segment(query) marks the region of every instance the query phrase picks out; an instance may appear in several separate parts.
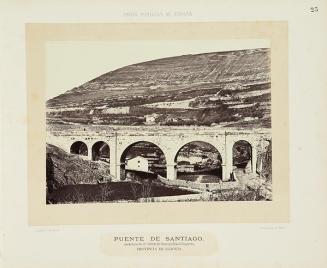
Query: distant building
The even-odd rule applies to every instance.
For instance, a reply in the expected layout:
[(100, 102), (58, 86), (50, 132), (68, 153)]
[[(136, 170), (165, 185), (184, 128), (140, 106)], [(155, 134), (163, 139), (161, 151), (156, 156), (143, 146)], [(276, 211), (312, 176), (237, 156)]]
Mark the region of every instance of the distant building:
[(213, 97), (210, 97), (209, 100), (212, 101), (218, 101), (219, 99), (219, 97), (217, 96)]
[(194, 172), (194, 165), (187, 161), (181, 161), (177, 163), (178, 165), (178, 171), (181, 172)]
[(176, 164), (181, 165), (188, 165), (191, 163), (187, 161), (178, 161), (178, 163)]
[(149, 153), (151, 152), (148, 152), (146, 155), (146, 156), (151, 157), (158, 157), (158, 155), (156, 151), (154, 152)]
[(203, 160), (204, 159), (200, 156), (195, 156), (183, 155), (179, 155), (178, 158), (178, 162), (185, 161), (186, 161), (192, 164), (199, 163), (201, 163)]
[(256, 118), (250, 117), (244, 117), (243, 120), (246, 121), (251, 121)]
[(145, 124), (150, 125), (155, 124), (156, 118), (159, 116), (156, 114), (152, 114), (148, 115), (145, 115), (145, 120), (146, 118)]
[(96, 124), (99, 124), (103, 122), (103, 121), (100, 117), (94, 116), (92, 118), (92, 122)]
[(168, 116), (165, 121), (167, 122), (165, 123), (177, 123), (178, 121), (178, 119), (172, 116)]
[(194, 172), (194, 165), (192, 164), (181, 164), (183, 165), (178, 165), (178, 171), (181, 172)]
[(107, 114), (128, 114), (130, 111), (130, 107), (126, 106), (122, 107), (115, 107), (107, 108), (102, 110), (102, 113)]
[(130, 170), (134, 170), (148, 172), (149, 170), (149, 163), (147, 159), (143, 157), (139, 156), (135, 156), (137, 157), (132, 158), (128, 160), (127, 159), (126, 169)]

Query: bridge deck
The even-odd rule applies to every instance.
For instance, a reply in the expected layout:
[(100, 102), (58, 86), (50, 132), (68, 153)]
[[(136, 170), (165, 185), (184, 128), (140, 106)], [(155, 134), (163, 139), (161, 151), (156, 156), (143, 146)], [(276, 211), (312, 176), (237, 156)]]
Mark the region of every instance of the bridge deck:
[(101, 125), (47, 125), (47, 131), (54, 135), (68, 135), (68, 136), (88, 134), (101, 135), (109, 135), (114, 136), (117, 134), (122, 134), (131, 136), (135, 136), (142, 135), (145, 133), (148, 135), (158, 135), (162, 134), (167, 136), (175, 136), (179, 134), (206, 135), (238, 135), (242, 134), (246, 135), (257, 134), (270, 134), (272, 129), (262, 129), (264, 128), (250, 129), (231, 128), (223, 127), (215, 127), (181, 126), (123, 126)]

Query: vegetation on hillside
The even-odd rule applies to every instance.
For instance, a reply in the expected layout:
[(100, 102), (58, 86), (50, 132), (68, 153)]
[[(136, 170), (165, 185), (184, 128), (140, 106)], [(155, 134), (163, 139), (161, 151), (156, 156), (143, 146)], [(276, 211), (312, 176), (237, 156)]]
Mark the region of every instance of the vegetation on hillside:
[(84, 184), (93, 184), (101, 182), (111, 181), (112, 178), (109, 172), (109, 165), (104, 162), (96, 162), (85, 160), (77, 155), (68, 154), (63, 150), (51, 144), (47, 144), (46, 149), (46, 172), (47, 192), (51, 192), (56, 189), (65, 185)]

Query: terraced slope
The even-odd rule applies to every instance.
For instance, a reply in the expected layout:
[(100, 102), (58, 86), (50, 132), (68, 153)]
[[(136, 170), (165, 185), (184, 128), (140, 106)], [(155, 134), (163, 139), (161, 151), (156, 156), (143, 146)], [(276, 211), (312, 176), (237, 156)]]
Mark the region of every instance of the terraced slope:
[(238, 126), (250, 128), (257, 127), (270, 127), (270, 49), (256, 49), (188, 55), (159, 59), (127, 66), (104, 74), (78, 87), (72, 89), (52, 99), (47, 102), (47, 115), (48, 123), (56, 123), (69, 124), (73, 123), (88, 124), (133, 125), (203, 125)]

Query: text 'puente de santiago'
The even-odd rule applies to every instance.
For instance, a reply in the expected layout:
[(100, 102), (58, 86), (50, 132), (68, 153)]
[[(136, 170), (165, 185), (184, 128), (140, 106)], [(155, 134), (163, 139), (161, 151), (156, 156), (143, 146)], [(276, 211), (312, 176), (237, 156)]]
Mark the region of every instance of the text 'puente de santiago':
[(110, 170), (111, 175), (119, 180), (124, 169), (125, 161), (124, 156), (126, 151), (132, 146), (141, 142), (148, 142), (153, 144), (160, 148), (166, 158), (167, 180), (175, 180), (177, 177), (177, 164), (176, 157), (181, 148), (185, 145), (192, 142), (204, 142), (213, 146), (218, 150), (221, 156), (222, 178), (223, 181), (228, 181), (233, 170), (233, 146), (239, 141), (245, 141), (251, 146), (251, 170), (254, 174), (257, 169), (257, 157), (265, 141), (271, 141), (271, 133), (269, 129), (240, 130), (240, 129), (208, 127), (192, 127), (148, 126), (144, 127), (136, 126), (97, 126), (81, 125), (55, 126), (48, 127), (47, 136), (47, 143), (55, 145), (69, 153), (76, 147), (84, 146), (86, 152), (85, 157), (89, 160), (94, 160), (94, 152), (101, 141), (109, 146)]

